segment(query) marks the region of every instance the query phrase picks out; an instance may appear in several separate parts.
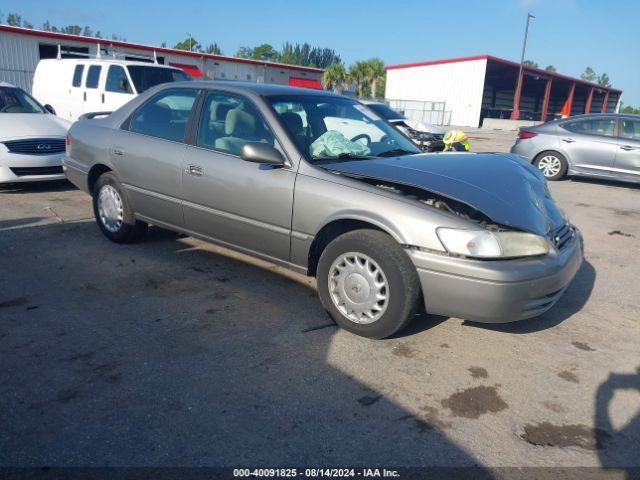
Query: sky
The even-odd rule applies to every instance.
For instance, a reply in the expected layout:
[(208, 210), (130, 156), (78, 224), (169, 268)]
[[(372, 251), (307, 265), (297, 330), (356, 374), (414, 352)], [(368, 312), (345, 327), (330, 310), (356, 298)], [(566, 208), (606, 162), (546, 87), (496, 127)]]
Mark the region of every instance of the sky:
[(218, 43), (226, 55), (233, 55), (239, 47), (268, 43), (279, 49), (284, 42), (308, 42), (317, 46), (333, 48), (346, 63), (377, 56), (389, 64), (486, 54), (519, 61), (527, 11), (535, 15), (530, 26), (526, 57), (538, 63), (541, 69), (550, 64), (566, 75), (579, 76), (588, 65), (598, 73), (607, 72), (615, 88), (623, 89), (622, 102), (640, 108), (640, 39), (638, 35), (640, 0), (457, 0), (449, 2), (422, 0), (324, 0), (320, 1), (250, 0), (233, 0), (200, 2), (191, 0), (153, 0), (95, 2), (78, 0), (34, 1), (30, 0), (0, 0), (0, 11), (5, 16), (14, 11), (39, 28), (46, 19), (55, 25), (77, 24), (101, 31), (103, 35), (117, 34), (132, 42), (156, 45), (166, 42), (169, 47), (186, 38), (189, 33), (202, 44)]

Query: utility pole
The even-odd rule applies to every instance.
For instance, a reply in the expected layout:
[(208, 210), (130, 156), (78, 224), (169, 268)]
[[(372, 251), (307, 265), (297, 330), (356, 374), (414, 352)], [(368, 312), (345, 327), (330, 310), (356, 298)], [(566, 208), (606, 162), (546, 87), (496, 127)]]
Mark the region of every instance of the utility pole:
[(514, 97), (512, 113), (510, 118), (513, 120), (518, 120), (520, 115), (519, 108), (520, 100), (524, 77), (524, 60), (530, 20), (536, 17), (529, 12), (527, 15), (522, 50), (521, 55), (521, 59), (515, 92), (514, 93)]
[(192, 42), (193, 44), (192, 35), (189, 33), (187, 33), (189, 40), (189, 51), (192, 51)]

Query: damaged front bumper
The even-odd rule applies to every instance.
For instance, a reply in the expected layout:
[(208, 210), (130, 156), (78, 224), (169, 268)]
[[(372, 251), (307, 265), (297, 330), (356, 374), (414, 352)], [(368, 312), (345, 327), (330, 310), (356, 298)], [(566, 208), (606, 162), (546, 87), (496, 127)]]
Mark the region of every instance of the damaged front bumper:
[(574, 237), (559, 250), (555, 249), (543, 257), (489, 261), (460, 258), (418, 250), (407, 250), (417, 269), (423, 292), (426, 310), (430, 314), (447, 316), (485, 323), (505, 323), (535, 317), (549, 310), (561, 296), (581, 266), (583, 258), (583, 241), (580, 233), (576, 228)]

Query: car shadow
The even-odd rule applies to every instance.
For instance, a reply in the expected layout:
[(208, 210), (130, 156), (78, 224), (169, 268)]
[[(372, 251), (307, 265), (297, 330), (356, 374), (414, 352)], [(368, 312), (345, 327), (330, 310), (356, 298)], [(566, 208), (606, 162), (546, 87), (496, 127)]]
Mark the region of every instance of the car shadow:
[(595, 284), (596, 276), (596, 271), (590, 261), (584, 260), (580, 268), (571, 283), (555, 305), (541, 316), (530, 319), (508, 323), (483, 323), (464, 321), (462, 325), (483, 329), (508, 333), (525, 334), (549, 329), (561, 323), (582, 309), (590, 297)]
[(40, 192), (62, 192), (76, 190), (78, 189), (72, 183), (65, 179), (60, 180), (44, 181), (6, 184), (0, 184), (0, 194), (26, 194)]
[[(448, 438), (446, 428), (421, 411), (409, 411), (395, 400), (394, 391), (380, 391), (343, 370), (330, 357), (339, 344), (371, 349), (371, 355), (381, 355), (380, 344), (333, 328), (310, 282), (302, 276), (280, 274), (278, 267), (153, 228), (145, 242), (119, 246), (106, 240), (92, 222), (68, 222), (9, 229), (0, 236), (0, 249), (20, 254), (0, 256), (0, 270), (13, 272), (0, 277), (0, 402), (4, 434), (0, 435), (0, 466), (102, 466), (106, 465), (175, 466), (410, 466), (471, 467), (474, 478), (492, 478), (471, 454)], [(425, 317), (421, 329), (441, 320)], [(447, 469), (431, 478), (446, 478)], [(395, 379), (392, 364), (386, 374)]]
[[(626, 478), (635, 479), (640, 478), (640, 459), (637, 448), (640, 443), (640, 410), (634, 411), (635, 415), (628, 419), (622, 427), (616, 429), (611, 417), (612, 401), (618, 391), (632, 391), (640, 394), (640, 366), (636, 372), (632, 374), (611, 373), (607, 379), (598, 388), (595, 399), (595, 432), (596, 446), (601, 466), (605, 468), (613, 468), (626, 470)], [(616, 413), (620, 413), (619, 409)]]

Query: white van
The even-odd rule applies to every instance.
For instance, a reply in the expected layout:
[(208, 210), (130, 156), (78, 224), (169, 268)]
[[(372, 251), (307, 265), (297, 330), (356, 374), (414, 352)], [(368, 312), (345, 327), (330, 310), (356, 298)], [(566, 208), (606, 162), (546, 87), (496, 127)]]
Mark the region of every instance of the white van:
[(91, 112), (112, 112), (147, 89), (161, 83), (191, 80), (182, 69), (152, 63), (113, 59), (95, 59), (50, 59), (40, 60), (34, 73), (32, 95), (43, 105), (52, 107), (58, 116), (72, 122), (77, 120), (81, 115)]

